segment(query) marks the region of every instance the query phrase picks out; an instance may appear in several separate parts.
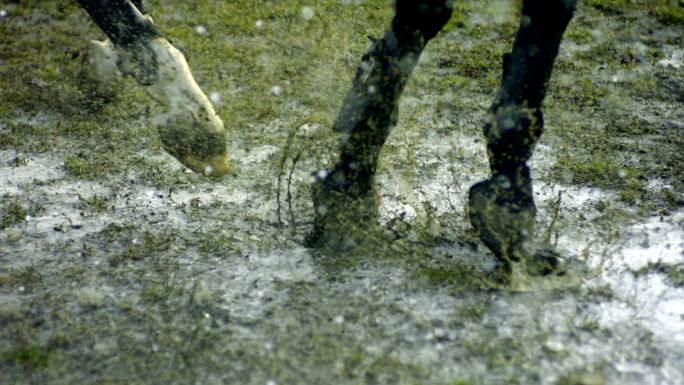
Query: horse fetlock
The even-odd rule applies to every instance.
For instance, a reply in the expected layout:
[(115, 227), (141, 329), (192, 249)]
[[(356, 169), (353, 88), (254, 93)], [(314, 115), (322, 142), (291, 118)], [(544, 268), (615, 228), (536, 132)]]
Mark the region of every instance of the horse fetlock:
[(530, 145), (534, 145), (541, 135), (543, 127), (543, 120), (541, 111), (538, 109), (521, 107), (516, 105), (499, 107), (490, 115), (489, 120), (486, 124), (484, 132), (489, 143), (496, 144), (500, 142), (513, 142), (517, 145), (519, 143)]
[(533, 109), (516, 106), (500, 106), (490, 116), (489, 121), (485, 123), (484, 131), (490, 156), (490, 162), (493, 166), (499, 163), (518, 164), (526, 162), (530, 157), (543, 131), (543, 117), (540, 109)]

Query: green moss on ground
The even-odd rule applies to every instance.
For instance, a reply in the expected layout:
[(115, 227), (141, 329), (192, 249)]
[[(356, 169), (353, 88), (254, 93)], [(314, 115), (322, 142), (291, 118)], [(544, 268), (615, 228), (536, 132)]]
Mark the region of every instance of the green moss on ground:
[(588, 6), (593, 7), (602, 11), (612, 13), (620, 13), (638, 10), (644, 10), (654, 15), (661, 22), (667, 24), (680, 24), (684, 23), (684, 3), (680, 0), (584, 0), (584, 4)]
[(3, 205), (2, 209), (0, 209), (0, 229), (5, 229), (11, 226), (25, 221), (28, 214), (28, 209), (20, 203), (11, 201)]
[(665, 5), (658, 5), (653, 12), (660, 21), (666, 24), (684, 24), (684, 4), (680, 0), (679, 5), (673, 5), (669, 4)]
[(39, 369), (47, 367), (49, 363), (50, 352), (40, 347), (34, 346), (23, 346), (9, 352), (0, 355), (0, 360), (8, 362), (25, 367), (28, 369)]
[(644, 267), (633, 273), (637, 276), (644, 275), (650, 273), (656, 273), (663, 274), (666, 278), (667, 282), (673, 286), (679, 288), (684, 287), (684, 264), (680, 263), (676, 264), (670, 264), (659, 261), (657, 262), (650, 262)]
[[(34, 192), (52, 181), (32, 182), (19, 187), (30, 197), (3, 201), (0, 208), (1, 233), (0, 257), (26, 263), (26, 252), (42, 258), (38, 264), (0, 269), (0, 294), (20, 302), (2, 309), (12, 316), (0, 320), (5, 344), (0, 351), (3, 367), (19, 384), (28, 371), (41, 379), (97, 383), (244, 383), (245, 377), (259, 383), (434, 383), (460, 385), (477, 382), (468, 378), (435, 378), (435, 367), (449, 363), (483, 362), (489, 372), (514, 367), (515, 373), (496, 372), (507, 383), (534, 382), (541, 377), (529, 360), (541, 355), (553, 365), (564, 367), (568, 351), (544, 351), (552, 331), (513, 327), (524, 336), (516, 341), (479, 326), (498, 317), (486, 300), (490, 296), (536, 311), (520, 296), (512, 299), (485, 292), (481, 276), (436, 249), (469, 250), (489, 259), (470, 232), (465, 215), (441, 214), (426, 206), (424, 222), (394, 221), (390, 233), (342, 257), (305, 252), (294, 266), (282, 266), (292, 258), (268, 255), (301, 251), (298, 241), (311, 224), (306, 174), (331, 159), (337, 138), (329, 129), (370, 37), (380, 36), (391, 18), (391, 0), (360, 1), (345, 7), (338, 1), (146, 1), (158, 28), (184, 51), (202, 89), (222, 96), (216, 108), (231, 132), (231, 145), (242, 155), (269, 145), (279, 149), (264, 162), (210, 183), (198, 175), (187, 174), (166, 155), (149, 123), (158, 109), (130, 78), (113, 89), (100, 86), (85, 64), (87, 40), (104, 38), (74, 2), (29, 0), (7, 4), (11, 17), (0, 20), (0, 49), (0, 150), (14, 153), (9, 168), (29, 166), (31, 156), (48, 152), (58, 158), (67, 183), (109, 188), (105, 194), (88, 191), (68, 203), (51, 203), (49, 214), (69, 209), (75, 220), (104, 226), (89, 229), (58, 222), (43, 235), (52, 240), (21, 239), (26, 217), (42, 211)], [(677, 3), (667, 2), (589, 0), (581, 3), (558, 61), (547, 100), (547, 131), (541, 141), (554, 149), (555, 163), (542, 171), (542, 180), (611, 190), (621, 201), (600, 198), (587, 209), (596, 216), (593, 224), (603, 231), (597, 241), (609, 251), (629, 222), (681, 209), (682, 140), (675, 119), (658, 109), (677, 99), (665, 85), (679, 84), (674, 70), (654, 65), (669, 55), (666, 46), (681, 46)], [(438, 176), (438, 164), (423, 164), (417, 139), (428, 132), (440, 140), (462, 128), (464, 135), (478, 135), (501, 73), (501, 55), (509, 49), (518, 20), (503, 17), (495, 2), (460, 1), (443, 35), (432, 41), (407, 88), (396, 134), (382, 161), (406, 176), (406, 190), (414, 194), (414, 175)], [(433, 159), (453, 163), (454, 177), (463, 180), (485, 169), (481, 159), (458, 148)], [(293, 210), (283, 204), (283, 226), (273, 212), (278, 163), (294, 175)], [(568, 335), (602, 340), (617, 343), (597, 321), (571, 315)], [(443, 295), (456, 304), (442, 320), (412, 309), (406, 298), (440, 299)], [(592, 309), (584, 304), (613, 300), (612, 290), (599, 287), (577, 308)], [(208, 205), (200, 199), (185, 200), (176, 193), (197, 194), (224, 187)], [(432, 346), (443, 342), (446, 351), (430, 362), (416, 346)], [(451, 340), (440, 334), (423, 341), (435, 328), (470, 331)], [(679, 286), (681, 268), (653, 267)], [(149, 201), (129, 203), (129, 195), (149, 190), (159, 194)], [(297, 134), (302, 123), (321, 124), (321, 131), (309, 136)], [(296, 277), (301, 267), (315, 270), (301, 279), (277, 275), (283, 270)], [(559, 293), (534, 299), (544, 306), (565, 295)], [(303, 6), (312, 7), (315, 17), (307, 21), (300, 16)], [(670, 188), (655, 189), (649, 184), (655, 180)], [(392, 349), (403, 347), (411, 355), (401, 356)], [(273, 96), (272, 86), (281, 86), (282, 94)], [(264, 276), (245, 281), (255, 270)], [(379, 276), (374, 270), (402, 276)]]

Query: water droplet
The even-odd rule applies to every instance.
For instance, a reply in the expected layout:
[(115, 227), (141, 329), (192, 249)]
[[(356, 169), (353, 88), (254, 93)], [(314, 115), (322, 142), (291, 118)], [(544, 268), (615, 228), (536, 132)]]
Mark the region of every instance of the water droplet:
[(206, 165), (204, 169), (204, 174), (207, 175), (213, 174), (212, 173), (213, 171), (213, 167), (210, 165)]
[(364, 72), (370, 69), (371, 67), (370, 63), (367, 61), (362, 61), (360, 65), (360, 69), (363, 73)]
[(515, 127), (515, 121), (511, 118), (505, 118), (501, 123), (501, 128), (504, 129), (511, 129)]
[(339, 315), (335, 317), (333, 321), (334, 323), (340, 325), (338, 324), (343, 324), (345, 320), (344, 317), (345, 316)]
[(328, 211), (327, 207), (323, 205), (321, 205), (316, 208), (316, 209), (319, 215), (325, 215)]
[(257, 20), (255, 23), (255, 27), (258, 29), (262, 29), (264, 26), (264, 21), (262, 20)]
[(303, 19), (307, 21), (312, 20), (315, 15), (315, 14), (314, 10), (310, 7), (309, 7), (306, 6), (301, 9), (301, 13), (300, 14)]
[(219, 92), (215, 91), (210, 93), (210, 99), (213, 103), (217, 104), (221, 102), (221, 96)]
[(325, 179), (327, 177), (328, 173), (328, 171), (324, 169), (322, 169), (318, 171), (317, 174), (316, 174), (319, 179)]
[(574, 173), (572, 172), (567, 170), (563, 170), (561, 174), (561, 180), (563, 183), (568, 185), (572, 183), (574, 178)]
[(521, 19), (521, 26), (526, 27), (528, 27), (531, 23), (531, 19), (529, 16), (525, 15), (523, 15)]
[(19, 292), (23, 292), (25, 291), (25, 287), (23, 286), (19, 286), (18, 289)]
[(499, 184), (504, 189), (510, 189), (511, 187), (511, 183), (510, 179), (504, 176), (501, 176)]
[(7, 11), (3, 9), (4, 10), (0, 10), (0, 18), (3, 18), (7, 16), (8, 14), (8, 12)]
[(200, 35), (203, 35), (207, 33), (207, 30), (205, 26), (203, 25), (199, 25), (195, 28), (195, 32)]
[(274, 96), (280, 96), (282, 93), (282, 89), (280, 86), (276, 85), (274, 85), (271, 89), (271, 94)]

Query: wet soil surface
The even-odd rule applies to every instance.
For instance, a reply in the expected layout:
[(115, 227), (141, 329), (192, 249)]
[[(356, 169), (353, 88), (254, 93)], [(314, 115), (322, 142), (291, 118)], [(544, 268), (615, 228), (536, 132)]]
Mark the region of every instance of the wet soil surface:
[[(191, 173), (164, 152), (148, 122), (159, 110), (129, 78), (112, 90), (96, 84), (83, 57), (87, 39), (103, 38), (73, 3), (30, 1), (0, 4), (0, 197), (0, 383), (15, 384), (451, 384), (680, 384), (684, 382), (684, 202), (682, 150), (684, 70), (684, 24), (638, 4), (621, 8), (614, 2), (595, 1), (581, 5), (563, 44), (546, 103), (546, 131), (532, 161), (540, 236), (592, 270), (576, 287), (515, 292), (491, 288), (483, 278), (495, 260), (474, 235), (463, 209), (468, 187), (487, 176), (486, 152), (480, 131), (499, 76), (499, 56), (509, 48), (516, 23), (514, 3), (506, 1), (463, 1), (448, 28), (429, 45), (402, 100), (400, 119), (383, 153), (376, 188), (381, 200), (380, 235), (342, 251), (308, 249), (302, 245), (312, 217), (309, 186), (312, 173), (334, 161), (335, 136), (329, 125), (366, 46), (365, 34), (378, 36), (391, 15), (390, 1), (349, 1), (263, 5), (273, 10), (208, 1), (197, 2), (204, 13), (175, 2), (149, 2), (156, 22), (186, 53), (199, 81), (232, 131), (230, 145), (234, 172), (216, 180)], [(217, 50), (224, 56), (218, 62), (210, 55)]]

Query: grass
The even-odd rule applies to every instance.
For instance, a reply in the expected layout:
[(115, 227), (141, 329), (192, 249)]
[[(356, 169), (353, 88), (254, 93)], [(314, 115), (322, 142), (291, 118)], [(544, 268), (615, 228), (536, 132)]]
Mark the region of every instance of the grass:
[[(130, 241), (121, 244), (122, 248), (116, 251), (110, 259), (110, 266), (115, 267), (132, 262), (155, 257), (173, 247), (175, 243), (175, 237), (171, 234), (157, 234), (149, 232), (144, 232), (141, 234), (137, 234), (130, 239), (116, 235), (113, 233), (107, 234), (106, 237), (116, 237), (117, 242), (122, 243), (125, 239)], [(122, 228), (122, 232), (127, 233), (130, 229)], [(133, 235), (131, 232), (129, 236)]]
[(13, 269), (9, 269), (0, 274), (0, 286), (5, 286), (18, 288), (22, 286), (25, 290), (29, 290), (33, 287), (39, 285), (42, 279), (42, 275), (37, 266), (32, 265), (26, 267)]
[(684, 24), (684, 4), (678, 0), (585, 0), (584, 4), (608, 13), (622, 13), (637, 10), (646, 10), (657, 18), (661, 23), (669, 25), (679, 25)]
[(450, 285), (467, 287), (469, 288), (478, 287), (486, 287), (485, 279), (486, 277), (482, 273), (468, 269), (459, 269), (440, 267), (427, 267), (421, 267), (416, 270), (416, 276), (425, 278), (430, 284), (438, 286)]
[(0, 355), (1, 360), (33, 369), (39, 369), (47, 367), (49, 363), (50, 352), (40, 347), (34, 346), (22, 346), (12, 351)]
[[(683, 186), (674, 170), (684, 165), (675, 148), (681, 141), (674, 130), (658, 128), (658, 123), (629, 112), (628, 100), (671, 102), (675, 96), (664, 91), (659, 78), (653, 75), (631, 76), (644, 63), (656, 63), (663, 58), (663, 50), (647, 42), (639, 49), (631, 45), (618, 46), (613, 42), (625, 38), (620, 31), (606, 31), (594, 37), (583, 16), (599, 10), (607, 13), (606, 19), (621, 23), (628, 22), (635, 16), (653, 12), (657, 9), (681, 9), (681, 5), (670, 1), (612, 0), (589, 0), (584, 2), (586, 13), (580, 13), (571, 24), (565, 38), (589, 46), (572, 54), (573, 59), (568, 61), (561, 56), (557, 64), (547, 100), (547, 108), (586, 116), (582, 123), (561, 120), (554, 123), (562, 143), (559, 147), (561, 151), (552, 173), (553, 179), (559, 181), (570, 175), (573, 183), (616, 191), (622, 202), (636, 208), (644, 215), (675, 210), (682, 201), (671, 194)], [(665, 185), (671, 185), (672, 189), (651, 190), (647, 184), (657, 178)], [(654, 158), (634, 157), (639, 153), (652, 153)], [(597, 76), (596, 68), (602, 68), (602, 76)], [(595, 119), (596, 114), (602, 114), (606, 119)], [(670, 23), (665, 28), (681, 28)], [(609, 74), (628, 74), (625, 78)]]
[(585, 5), (591, 6), (601, 10), (612, 11), (623, 10), (632, 5), (633, 1), (631, 0), (585, 0)]
[[(301, 250), (298, 240), (309, 224), (307, 186), (295, 186), (292, 226), (280, 232), (272, 205), (278, 162), (283, 160), (285, 188), (289, 175), (316, 169), (332, 156), (336, 137), (329, 129), (370, 36), (379, 37), (391, 18), (391, 0), (371, 0), (344, 6), (338, 1), (146, 1), (159, 29), (184, 51), (203, 90), (221, 94), (218, 111), (231, 131), (231, 145), (242, 155), (267, 144), (281, 150), (263, 163), (211, 182), (170, 165), (148, 120), (159, 111), (132, 79), (120, 82), (115, 90), (100, 86), (84, 64), (88, 39), (104, 38), (73, 2), (28, 0), (7, 5), (13, 17), (0, 21), (0, 34), (14, 37), (0, 42), (0, 150), (15, 153), (9, 167), (26, 167), (34, 155), (49, 152), (62, 160), (66, 183), (84, 180), (112, 189), (105, 193), (81, 192), (76, 203), (49, 203), (48, 213), (91, 211), (102, 227), (41, 232), (0, 247), (0, 257), (24, 262), (22, 246), (44, 259), (39, 264), (0, 270), (0, 294), (20, 298), (17, 319), (0, 319), (3, 341), (29, 322), (21, 340), (0, 350), (9, 381), (24, 382), (19, 365), (51, 380), (91, 383), (262, 383), (435, 383), (453, 385), (476, 383), (467, 373), (454, 378), (437, 378), (434, 369), (448, 364), (469, 365), (459, 357), (483, 362), (489, 370), (515, 368), (523, 380), (496, 371), (512, 383), (539, 378), (527, 361), (547, 337), (542, 330), (514, 342), (478, 328), (497, 316), (477, 288), (483, 286), (477, 275), (449, 257), (434, 256), (436, 246), (459, 250), (463, 240), (476, 244), (464, 217), (425, 208), (426, 224), (398, 223), (398, 237), (360, 248), (348, 256), (307, 255), (291, 267), (289, 254), (268, 259), (269, 254)], [(644, 37), (645, 57), (614, 42), (632, 41), (623, 28), (604, 31), (593, 16), (611, 22), (647, 23), (630, 15), (662, 14), (652, 28), (677, 28), (676, 5), (663, 3), (651, 11), (643, 1), (587, 1), (568, 31), (567, 39), (589, 48), (587, 53), (563, 51), (547, 101), (548, 132), (543, 137), (556, 148), (557, 164), (540, 177), (558, 182), (563, 172), (572, 174), (572, 184), (614, 190), (622, 202), (602, 201), (592, 206), (602, 230), (618, 232), (637, 215), (650, 216), (681, 207), (679, 174), (682, 167), (679, 132), (629, 114), (635, 100), (650, 108), (668, 100), (653, 73), (618, 84), (604, 79), (603, 74), (638, 69), (639, 60), (660, 60), (665, 54), (657, 37)], [(516, 23), (515, 17), (494, 26), (471, 23), (473, 16), (494, 17), (493, 3), (461, 1), (444, 33), (428, 46), (430, 60), (421, 61), (406, 91), (416, 106), (400, 112), (400, 136), (394, 148), (386, 151), (382, 162), (406, 169), (408, 192), (419, 173), (435, 177), (438, 164), (422, 166), (415, 139), (436, 126), (445, 137), (460, 127), (476, 134), (499, 78), (501, 54), (509, 49)], [(4, 200), (0, 206), (1, 227), (23, 229), (25, 218), (42, 211), (32, 193), (52, 188), (37, 182), (20, 187), (29, 197)], [(440, 341), (446, 349), (432, 367), (419, 348), (433, 345), (420, 339), (434, 327), (471, 331), (454, 341)], [(438, 300), (445, 295), (455, 304), (444, 318), (410, 311), (403, 301), (417, 292)], [(165, 196), (162, 208), (128, 199), (142, 189), (154, 189)], [(284, 147), (288, 137), (304, 123), (322, 124), (322, 131)], [(202, 199), (183, 201), (182, 194), (202, 194), (211, 187), (227, 188), (207, 205)], [(455, 179), (469, 176), (461, 166), (470, 162), (450, 153), (437, 160), (454, 163)], [(613, 301), (613, 292), (602, 287), (579, 301)], [(680, 286), (680, 268), (654, 267)], [(206, 304), (193, 301), (198, 282), (206, 282)], [(647, 183), (655, 176), (673, 188), (652, 192)], [(313, 7), (315, 17), (307, 22), (300, 15), (303, 6)], [(113, 295), (88, 299), (88, 287)], [(297, 279), (310, 256), (313, 273)], [(559, 354), (546, 357), (553, 366), (564, 367)], [(433, 109), (449, 109), (454, 115), (436, 116)], [(233, 204), (233, 189), (247, 196)], [(270, 94), (274, 84), (283, 88), (280, 97)], [(151, 224), (146, 215), (164, 218)], [(624, 207), (643, 207), (641, 214)], [(379, 278), (373, 269), (389, 273)], [(208, 33), (195, 32), (201, 24)]]
[(106, 211), (111, 208), (112, 203), (110, 199), (106, 196), (98, 194), (94, 194), (88, 197), (79, 196), (79, 200), (83, 205), (83, 206), (92, 210), (96, 212), (102, 212)]
[(5, 229), (9, 227), (25, 221), (28, 214), (28, 209), (18, 202), (11, 202), (6, 203), (0, 212), (0, 229)]
[[(207, 6), (216, 12), (208, 14), (193, 13), (181, 8), (176, 10), (193, 15), (182, 23), (166, 22), (164, 18), (157, 19), (160, 29), (183, 48), (203, 87), (208, 90), (216, 90), (223, 94), (226, 102), (217, 109), (220, 115), (228, 117), (225, 121), (233, 130), (251, 126), (256, 122), (267, 122), (280, 115), (289, 103), (295, 102), (305, 111), (334, 115), (344, 84), (348, 83), (355, 69), (357, 54), (352, 54), (348, 61), (345, 57), (347, 52), (362, 52), (368, 42), (364, 36), (378, 36), (388, 21), (390, 9), (383, 1), (365, 2), (353, 7), (341, 7), (334, 1), (318, 2), (314, 8), (315, 17), (309, 21), (301, 19), (300, 10), (309, 2), (299, 1), (273, 4), (267, 7), (245, 0), (220, 4), (201, 2), (196, 6)], [(339, 87), (322, 88), (317, 86), (321, 78), (338, 83)], [(348, 19), (354, 24), (343, 29), (334, 22), (342, 17)], [(209, 32), (203, 36), (196, 35), (193, 26), (204, 25)], [(283, 89), (281, 97), (272, 96), (270, 90), (277, 84)], [(283, 31), (276, 42), (268, 35), (271, 30)], [(164, 5), (154, 3), (151, 8), (164, 9)], [(262, 29), (255, 27), (258, 19), (263, 23)], [(239, 98), (225, 95), (237, 91)], [(286, 58), (287, 65), (277, 64)]]
[(658, 5), (653, 12), (658, 19), (665, 24), (680, 25), (684, 24), (684, 5), (680, 0), (679, 5), (670, 4), (668, 5)]
[(591, 33), (592, 31), (588, 28), (583, 28), (575, 24), (571, 24), (568, 28), (564, 34), (564, 39), (569, 40), (578, 44), (586, 44), (591, 43), (594, 39)]
[(680, 288), (684, 287), (684, 264), (680, 263), (676, 264), (669, 264), (659, 261), (655, 262), (650, 262), (645, 266), (633, 273), (637, 276), (639, 276), (650, 273), (657, 273), (662, 274), (665, 276), (668, 283), (675, 287)]

